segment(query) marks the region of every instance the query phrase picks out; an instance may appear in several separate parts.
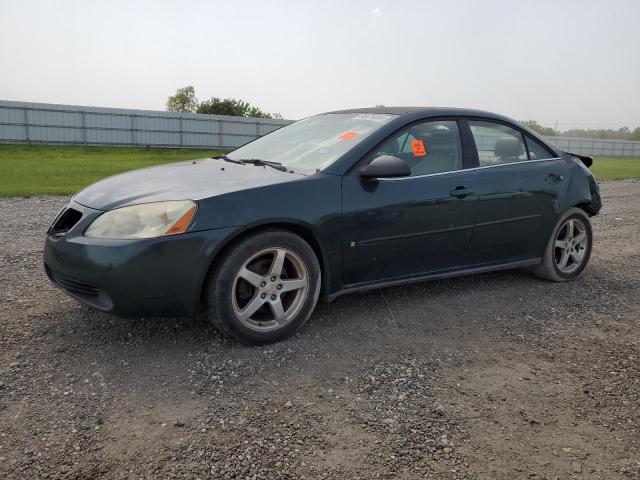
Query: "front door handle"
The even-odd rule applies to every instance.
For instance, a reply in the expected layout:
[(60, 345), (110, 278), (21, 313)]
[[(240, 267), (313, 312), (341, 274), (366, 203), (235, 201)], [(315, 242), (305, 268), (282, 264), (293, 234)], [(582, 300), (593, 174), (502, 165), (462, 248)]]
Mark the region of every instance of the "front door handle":
[(449, 193), (451, 197), (460, 198), (464, 198), (469, 195), (471, 195), (476, 192), (474, 188), (468, 188), (463, 186), (459, 186), (449, 192)]

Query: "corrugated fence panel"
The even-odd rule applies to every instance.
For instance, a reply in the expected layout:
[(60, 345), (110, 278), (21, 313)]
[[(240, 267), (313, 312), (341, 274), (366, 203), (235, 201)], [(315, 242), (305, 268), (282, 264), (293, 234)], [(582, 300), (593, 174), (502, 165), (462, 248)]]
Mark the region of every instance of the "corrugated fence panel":
[(25, 111), (20, 109), (4, 109), (0, 108), (0, 122), (4, 124), (25, 124)]
[(57, 127), (59, 126), (82, 127), (82, 112), (60, 112), (49, 110), (26, 110), (29, 124), (46, 127), (51, 126)]
[[(233, 149), (292, 122), (288, 120), (250, 118), (141, 110), (5, 101), (0, 101), (0, 142), (103, 145), (179, 147), (218, 149)], [(569, 137), (546, 137), (561, 149), (575, 153), (596, 156), (640, 156), (640, 142)], [(494, 144), (488, 141), (486, 148)]]
[(212, 120), (209, 120), (183, 119), (182, 123), (183, 131), (188, 132), (197, 133), (213, 133), (217, 134), (220, 130), (220, 126), (221, 122)]
[(29, 126), (29, 138), (31, 142), (46, 143), (82, 143), (83, 139), (83, 132), (81, 128), (70, 128), (41, 126)]
[(13, 142), (26, 142), (27, 137), (26, 128), (25, 126), (7, 125), (2, 125), (0, 128), (2, 138), (6, 141)]
[(545, 137), (552, 143), (561, 149), (567, 151), (574, 153), (595, 156), (616, 156), (623, 157), (640, 156), (640, 142), (633, 141), (606, 139), (596, 139), (577, 137)]
[(128, 130), (131, 129), (132, 117), (123, 115), (118, 116), (114, 115), (95, 114), (88, 111), (85, 115), (85, 126), (88, 128), (116, 128)]
[(183, 133), (183, 146), (187, 147), (198, 148), (206, 147), (209, 145), (217, 145), (221, 144), (220, 137), (218, 134), (212, 134), (200, 133), (196, 134), (190, 133)]
[(92, 129), (86, 129), (86, 143), (89, 145), (118, 145), (122, 146), (127, 145), (133, 145), (133, 138), (131, 130), (114, 130)]
[(181, 123), (180, 119), (172, 119), (152, 117), (133, 116), (133, 125), (135, 130), (144, 130), (160, 132), (180, 132), (181, 128)]
[(179, 147), (181, 142), (181, 137), (180, 133), (166, 132), (140, 131), (136, 131), (134, 136), (135, 140), (135, 145), (150, 146), (162, 146)]

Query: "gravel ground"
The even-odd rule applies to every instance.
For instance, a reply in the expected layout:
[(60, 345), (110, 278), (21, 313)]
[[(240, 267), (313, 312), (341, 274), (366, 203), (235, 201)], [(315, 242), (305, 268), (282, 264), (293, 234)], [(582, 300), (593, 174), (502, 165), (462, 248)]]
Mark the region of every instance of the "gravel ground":
[(501, 272), (355, 294), (320, 307), (298, 336), (269, 347), (247, 348), (225, 341), (202, 320), (147, 318), (127, 321), (84, 308), (50, 285), (40, 265), (44, 231), (65, 198), (57, 197), (0, 200), (0, 478), (123, 478), (372, 479), (376, 478), (501, 479), (640, 479), (640, 181), (621, 181), (602, 184), (605, 207), (593, 221), (596, 240), (590, 266), (580, 280), (565, 285), (543, 282), (522, 271)]

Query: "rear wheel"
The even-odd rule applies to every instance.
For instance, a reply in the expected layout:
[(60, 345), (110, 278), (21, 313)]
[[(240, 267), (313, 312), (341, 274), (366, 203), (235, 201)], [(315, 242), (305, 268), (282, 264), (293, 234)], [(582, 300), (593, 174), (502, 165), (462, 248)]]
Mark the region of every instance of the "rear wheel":
[(593, 239), (592, 230), (589, 218), (585, 212), (577, 208), (572, 208), (561, 217), (555, 228), (547, 246), (542, 263), (531, 270), (538, 276), (553, 281), (559, 282), (573, 280), (582, 274), (589, 260), (591, 252)]
[(314, 251), (303, 239), (288, 231), (271, 230), (245, 238), (229, 252), (210, 278), (207, 288), (207, 315), (219, 330), (245, 344), (264, 344), (281, 340), (291, 335), (304, 324), (311, 314), (317, 301), (321, 283), (320, 267)]

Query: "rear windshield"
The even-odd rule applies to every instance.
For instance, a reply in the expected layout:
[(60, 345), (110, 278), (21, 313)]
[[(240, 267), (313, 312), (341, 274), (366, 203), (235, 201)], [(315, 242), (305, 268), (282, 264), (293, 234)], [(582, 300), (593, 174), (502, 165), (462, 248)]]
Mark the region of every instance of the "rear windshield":
[(325, 168), (376, 130), (393, 119), (396, 115), (359, 113), (339, 114), (323, 114), (307, 118), (281, 128), (229, 153), (228, 157), (235, 160), (259, 159), (280, 163), (291, 169), (311, 172)]

